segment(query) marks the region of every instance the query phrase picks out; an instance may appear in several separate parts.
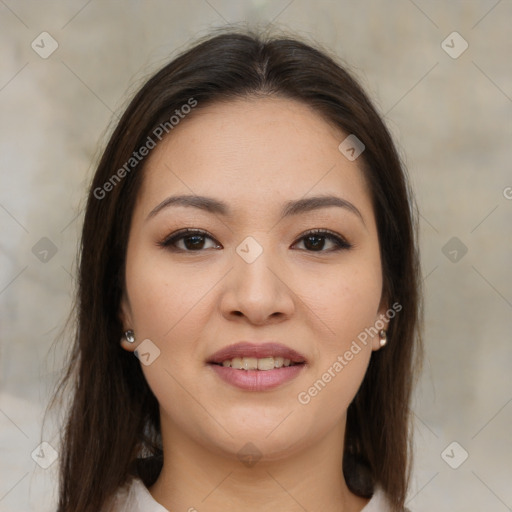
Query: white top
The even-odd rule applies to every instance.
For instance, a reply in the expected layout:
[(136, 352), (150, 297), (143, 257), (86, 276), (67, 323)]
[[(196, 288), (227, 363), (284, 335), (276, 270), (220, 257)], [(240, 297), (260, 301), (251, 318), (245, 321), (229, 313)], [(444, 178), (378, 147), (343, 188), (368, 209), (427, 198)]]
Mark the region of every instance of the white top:
[[(111, 512), (171, 512), (156, 501), (140, 479), (133, 479), (129, 485), (121, 488), (116, 495), (115, 505)], [(384, 492), (378, 487), (370, 501), (361, 512), (389, 512), (390, 508)]]

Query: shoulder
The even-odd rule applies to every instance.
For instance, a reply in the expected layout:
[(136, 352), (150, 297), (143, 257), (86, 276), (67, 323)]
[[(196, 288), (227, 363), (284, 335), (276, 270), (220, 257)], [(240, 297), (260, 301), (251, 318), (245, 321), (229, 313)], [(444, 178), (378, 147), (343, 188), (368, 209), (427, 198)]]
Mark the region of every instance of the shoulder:
[[(386, 494), (381, 487), (377, 487), (372, 497), (366, 506), (362, 510), (361, 512), (389, 512), (392, 510), (391, 505), (388, 499)], [(404, 512), (411, 512), (407, 509), (404, 509)]]
[(134, 478), (117, 491), (113, 503), (113, 507), (108, 512), (170, 512), (157, 502), (152, 496), (149, 491), (141, 480), (137, 478)]

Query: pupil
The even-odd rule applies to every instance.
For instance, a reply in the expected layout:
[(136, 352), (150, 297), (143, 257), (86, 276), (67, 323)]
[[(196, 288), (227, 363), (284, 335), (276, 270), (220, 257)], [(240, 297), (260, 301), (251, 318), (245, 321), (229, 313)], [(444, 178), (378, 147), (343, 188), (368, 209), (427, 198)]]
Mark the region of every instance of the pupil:
[[(322, 249), (323, 247), (325, 242), (324, 237), (316, 235), (311, 235), (306, 238), (305, 244), (307, 248), (318, 249)], [(309, 244), (309, 248), (308, 246), (308, 242), (312, 242)]]
[[(204, 243), (204, 237), (201, 235), (192, 235), (194, 236), (187, 237), (185, 240), (185, 246), (186, 244), (187, 249), (196, 249), (201, 248)], [(192, 244), (190, 241), (193, 240)]]

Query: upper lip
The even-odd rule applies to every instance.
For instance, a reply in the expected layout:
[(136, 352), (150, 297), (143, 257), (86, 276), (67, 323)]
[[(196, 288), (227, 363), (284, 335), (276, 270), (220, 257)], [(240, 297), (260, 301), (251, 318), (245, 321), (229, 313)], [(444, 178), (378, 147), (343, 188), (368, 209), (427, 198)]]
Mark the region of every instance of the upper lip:
[(257, 343), (243, 342), (240, 342), (224, 347), (210, 356), (207, 361), (209, 363), (222, 363), (223, 361), (230, 360), (236, 357), (240, 358), (245, 357), (263, 358), (270, 357), (281, 357), (295, 363), (301, 363), (306, 362), (305, 357), (293, 349), (279, 343), (273, 342)]

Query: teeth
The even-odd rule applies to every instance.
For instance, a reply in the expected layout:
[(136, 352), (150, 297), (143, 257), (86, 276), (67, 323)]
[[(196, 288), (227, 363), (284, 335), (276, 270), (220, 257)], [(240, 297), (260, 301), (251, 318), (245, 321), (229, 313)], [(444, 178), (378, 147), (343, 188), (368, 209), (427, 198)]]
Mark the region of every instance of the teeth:
[(248, 370), (254, 370), (258, 369), (258, 359), (256, 358), (251, 357), (245, 358), (245, 356), (242, 360), (243, 365), (243, 369)]
[(242, 358), (233, 358), (231, 361), (231, 365), (230, 365), (232, 368), (241, 369), (243, 368), (243, 363)]
[(289, 366), (293, 364), (290, 359), (286, 359), (282, 357), (267, 357), (263, 358), (247, 357), (236, 357), (231, 360), (226, 360), (222, 362), (222, 366), (227, 367), (231, 367), (236, 369), (253, 370), (263, 370), (263, 371)]
[(275, 365), (274, 364), (274, 358), (272, 357), (268, 357), (266, 358), (262, 358), (257, 360), (257, 366), (258, 370), (267, 370), (274, 369)]

